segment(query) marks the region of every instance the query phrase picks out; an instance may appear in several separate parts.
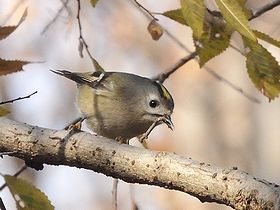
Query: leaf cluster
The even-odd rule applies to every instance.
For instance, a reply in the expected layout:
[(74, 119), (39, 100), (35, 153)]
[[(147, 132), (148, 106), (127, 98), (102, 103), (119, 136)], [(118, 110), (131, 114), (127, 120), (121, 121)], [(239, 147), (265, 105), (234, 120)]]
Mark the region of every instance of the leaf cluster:
[(280, 90), (280, 68), (279, 64), (270, 52), (263, 47), (259, 42), (260, 39), (279, 48), (280, 46), (280, 42), (274, 39), (265, 33), (251, 29), (249, 22), (252, 16), (251, 11), (245, 7), (246, 1), (242, 0), (233, 1), (231, 0), (215, 0), (220, 11), (210, 11), (205, 5), (203, 0), (181, 0), (181, 8), (164, 12), (163, 15), (181, 24), (182, 24), (192, 28), (194, 44), (199, 58), (199, 63), (201, 67), (211, 59), (225, 51), (230, 45), (230, 40), (233, 33), (237, 32), (241, 35), (246, 51), (242, 54), (245, 56), (247, 69), (249, 76), (256, 87), (259, 90), (267, 97), (271, 100), (279, 96)]

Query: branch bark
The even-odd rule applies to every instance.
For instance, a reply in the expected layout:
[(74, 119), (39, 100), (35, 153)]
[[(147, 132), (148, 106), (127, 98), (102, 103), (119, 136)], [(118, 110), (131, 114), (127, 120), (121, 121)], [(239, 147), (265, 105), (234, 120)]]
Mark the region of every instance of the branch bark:
[(203, 202), (214, 202), (227, 205), (237, 209), (280, 209), (280, 186), (260, 179), (255, 178), (243, 171), (239, 170), (235, 167), (226, 169), (221, 168), (200, 162), (171, 153), (153, 151), (122, 144), (120, 144), (115, 141), (102, 137), (83, 132), (75, 134), (66, 139), (65, 138), (70, 132), (63, 130), (58, 131), (21, 123), (2, 117), (0, 120), (0, 152), (14, 151), (10, 156), (19, 157), (29, 163), (36, 164), (67, 165), (87, 169), (123, 180), (130, 183), (136, 183), (160, 186), (167, 189), (178, 190), (187, 193), (196, 197)]

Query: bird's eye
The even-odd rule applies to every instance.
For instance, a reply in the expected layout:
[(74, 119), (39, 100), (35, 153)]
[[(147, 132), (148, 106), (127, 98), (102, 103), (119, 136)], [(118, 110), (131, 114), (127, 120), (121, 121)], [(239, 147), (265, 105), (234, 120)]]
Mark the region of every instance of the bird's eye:
[(149, 102), (149, 106), (153, 108), (157, 107), (159, 105), (159, 101), (155, 100), (152, 100)]

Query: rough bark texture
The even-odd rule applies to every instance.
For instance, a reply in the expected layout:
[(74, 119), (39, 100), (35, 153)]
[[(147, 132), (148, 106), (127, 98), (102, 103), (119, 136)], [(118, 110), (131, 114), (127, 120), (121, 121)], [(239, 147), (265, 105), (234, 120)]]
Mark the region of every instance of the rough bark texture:
[[(4, 118), (0, 118), (0, 152), (13, 151), (11, 155), (22, 159), (33, 166), (39, 166), (43, 164), (76, 166), (75, 167), (88, 169), (132, 183), (148, 184), (185, 192), (198, 198), (203, 202), (214, 202), (228, 205), (236, 209), (280, 209), (280, 186), (254, 177), (234, 167), (225, 169), (203, 163), (171, 153), (153, 151), (145, 149), (133, 147), (128, 145), (120, 144), (112, 140), (82, 132), (70, 136), (68, 132), (64, 130), (60, 131), (52, 130), (29, 125), (17, 122)], [(64, 140), (66, 136), (70, 137)]]

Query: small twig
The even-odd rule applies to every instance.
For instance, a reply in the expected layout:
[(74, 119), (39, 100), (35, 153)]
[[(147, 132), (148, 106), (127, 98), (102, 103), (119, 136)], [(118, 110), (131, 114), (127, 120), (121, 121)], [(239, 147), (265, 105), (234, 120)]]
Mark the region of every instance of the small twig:
[(82, 27), (80, 17), (81, 5), (80, 0), (77, 0), (78, 5), (77, 12), (77, 17), (76, 17), (78, 21), (79, 33), (79, 41), (80, 47), (79, 45), (80, 56), (83, 57), (82, 51), (83, 49), (82, 45), (83, 46), (85, 46), (89, 57), (93, 60), (94, 59), (90, 52), (88, 48), (88, 45), (85, 40), (82, 34)]
[(191, 60), (197, 56), (197, 53), (196, 52), (192, 52), (192, 53), (182, 58), (177, 62), (169, 68), (163, 73), (160, 74), (154, 78), (152, 78), (162, 83), (172, 74), (175, 72), (182, 66), (186, 63)]
[(117, 210), (117, 199), (118, 185), (119, 180), (118, 179), (114, 179), (113, 182), (112, 196), (113, 208), (115, 210)]
[(82, 34), (82, 27), (80, 17), (81, 5), (80, 0), (77, 0), (77, 15), (76, 17), (78, 21), (79, 35), (79, 49), (80, 57), (83, 57), (83, 46), (85, 46), (86, 51), (88, 55), (92, 61), (94, 66), (97, 71), (101, 71), (104, 72), (105, 70), (103, 68), (92, 55), (89, 50), (88, 44), (87, 43), (84, 38)]
[(177, 45), (187, 52), (191, 53), (191, 50), (190, 50), (177, 38), (168, 30), (165, 28), (161, 26), (164, 31), (164, 33), (166, 33)]
[(0, 209), (2, 210), (6, 210), (6, 208), (1, 197), (0, 198)]
[(65, 0), (65, 2), (61, 0), (62, 5), (61, 7), (53, 18), (44, 28), (41, 33), (41, 35), (45, 33), (50, 27), (50, 26), (54, 24), (60, 15), (63, 11), (65, 8), (67, 11), (67, 5), (69, 1), (70, 0)]
[(249, 20), (251, 20), (256, 18), (267, 12), (267, 11), (271, 10), (280, 5), (280, 0), (276, 0), (274, 1), (273, 1), (269, 3), (268, 3), (262, 7), (254, 11), (252, 15)]
[(147, 15), (148, 13), (148, 17), (149, 16), (153, 19), (157, 21), (159, 20), (156, 18), (155, 17), (151, 12), (142, 5), (136, 0), (134, 0), (134, 1), (138, 7), (145, 11), (146, 13)]
[(237, 86), (228, 80), (222, 77), (214, 71), (211, 69), (207, 67), (204, 67), (205, 70), (212, 76), (218, 80), (224, 83), (225, 84), (226, 84), (230, 87), (236, 91), (240, 93), (251, 101), (256, 103), (258, 104), (262, 103), (258, 99), (252, 96), (247, 93), (241, 88)]
[(28, 95), (23, 97), (19, 97), (15, 99), (10, 100), (2, 102), (0, 102), (0, 106), (1, 105), (9, 103), (12, 103), (16, 101), (25, 99), (29, 98), (33, 95), (37, 93), (39, 91), (36, 91)]
[[(21, 173), (27, 169), (27, 167), (25, 164), (22, 168), (13, 175), (14, 177), (18, 177)], [(2, 191), (7, 185), (5, 182), (0, 188), (0, 191)]]
[(60, 1), (64, 6), (65, 9), (69, 15), (72, 15), (72, 11), (70, 7), (68, 5), (68, 1), (70, 0), (67, 0), (63, 1), (65, 0), (60, 0)]

